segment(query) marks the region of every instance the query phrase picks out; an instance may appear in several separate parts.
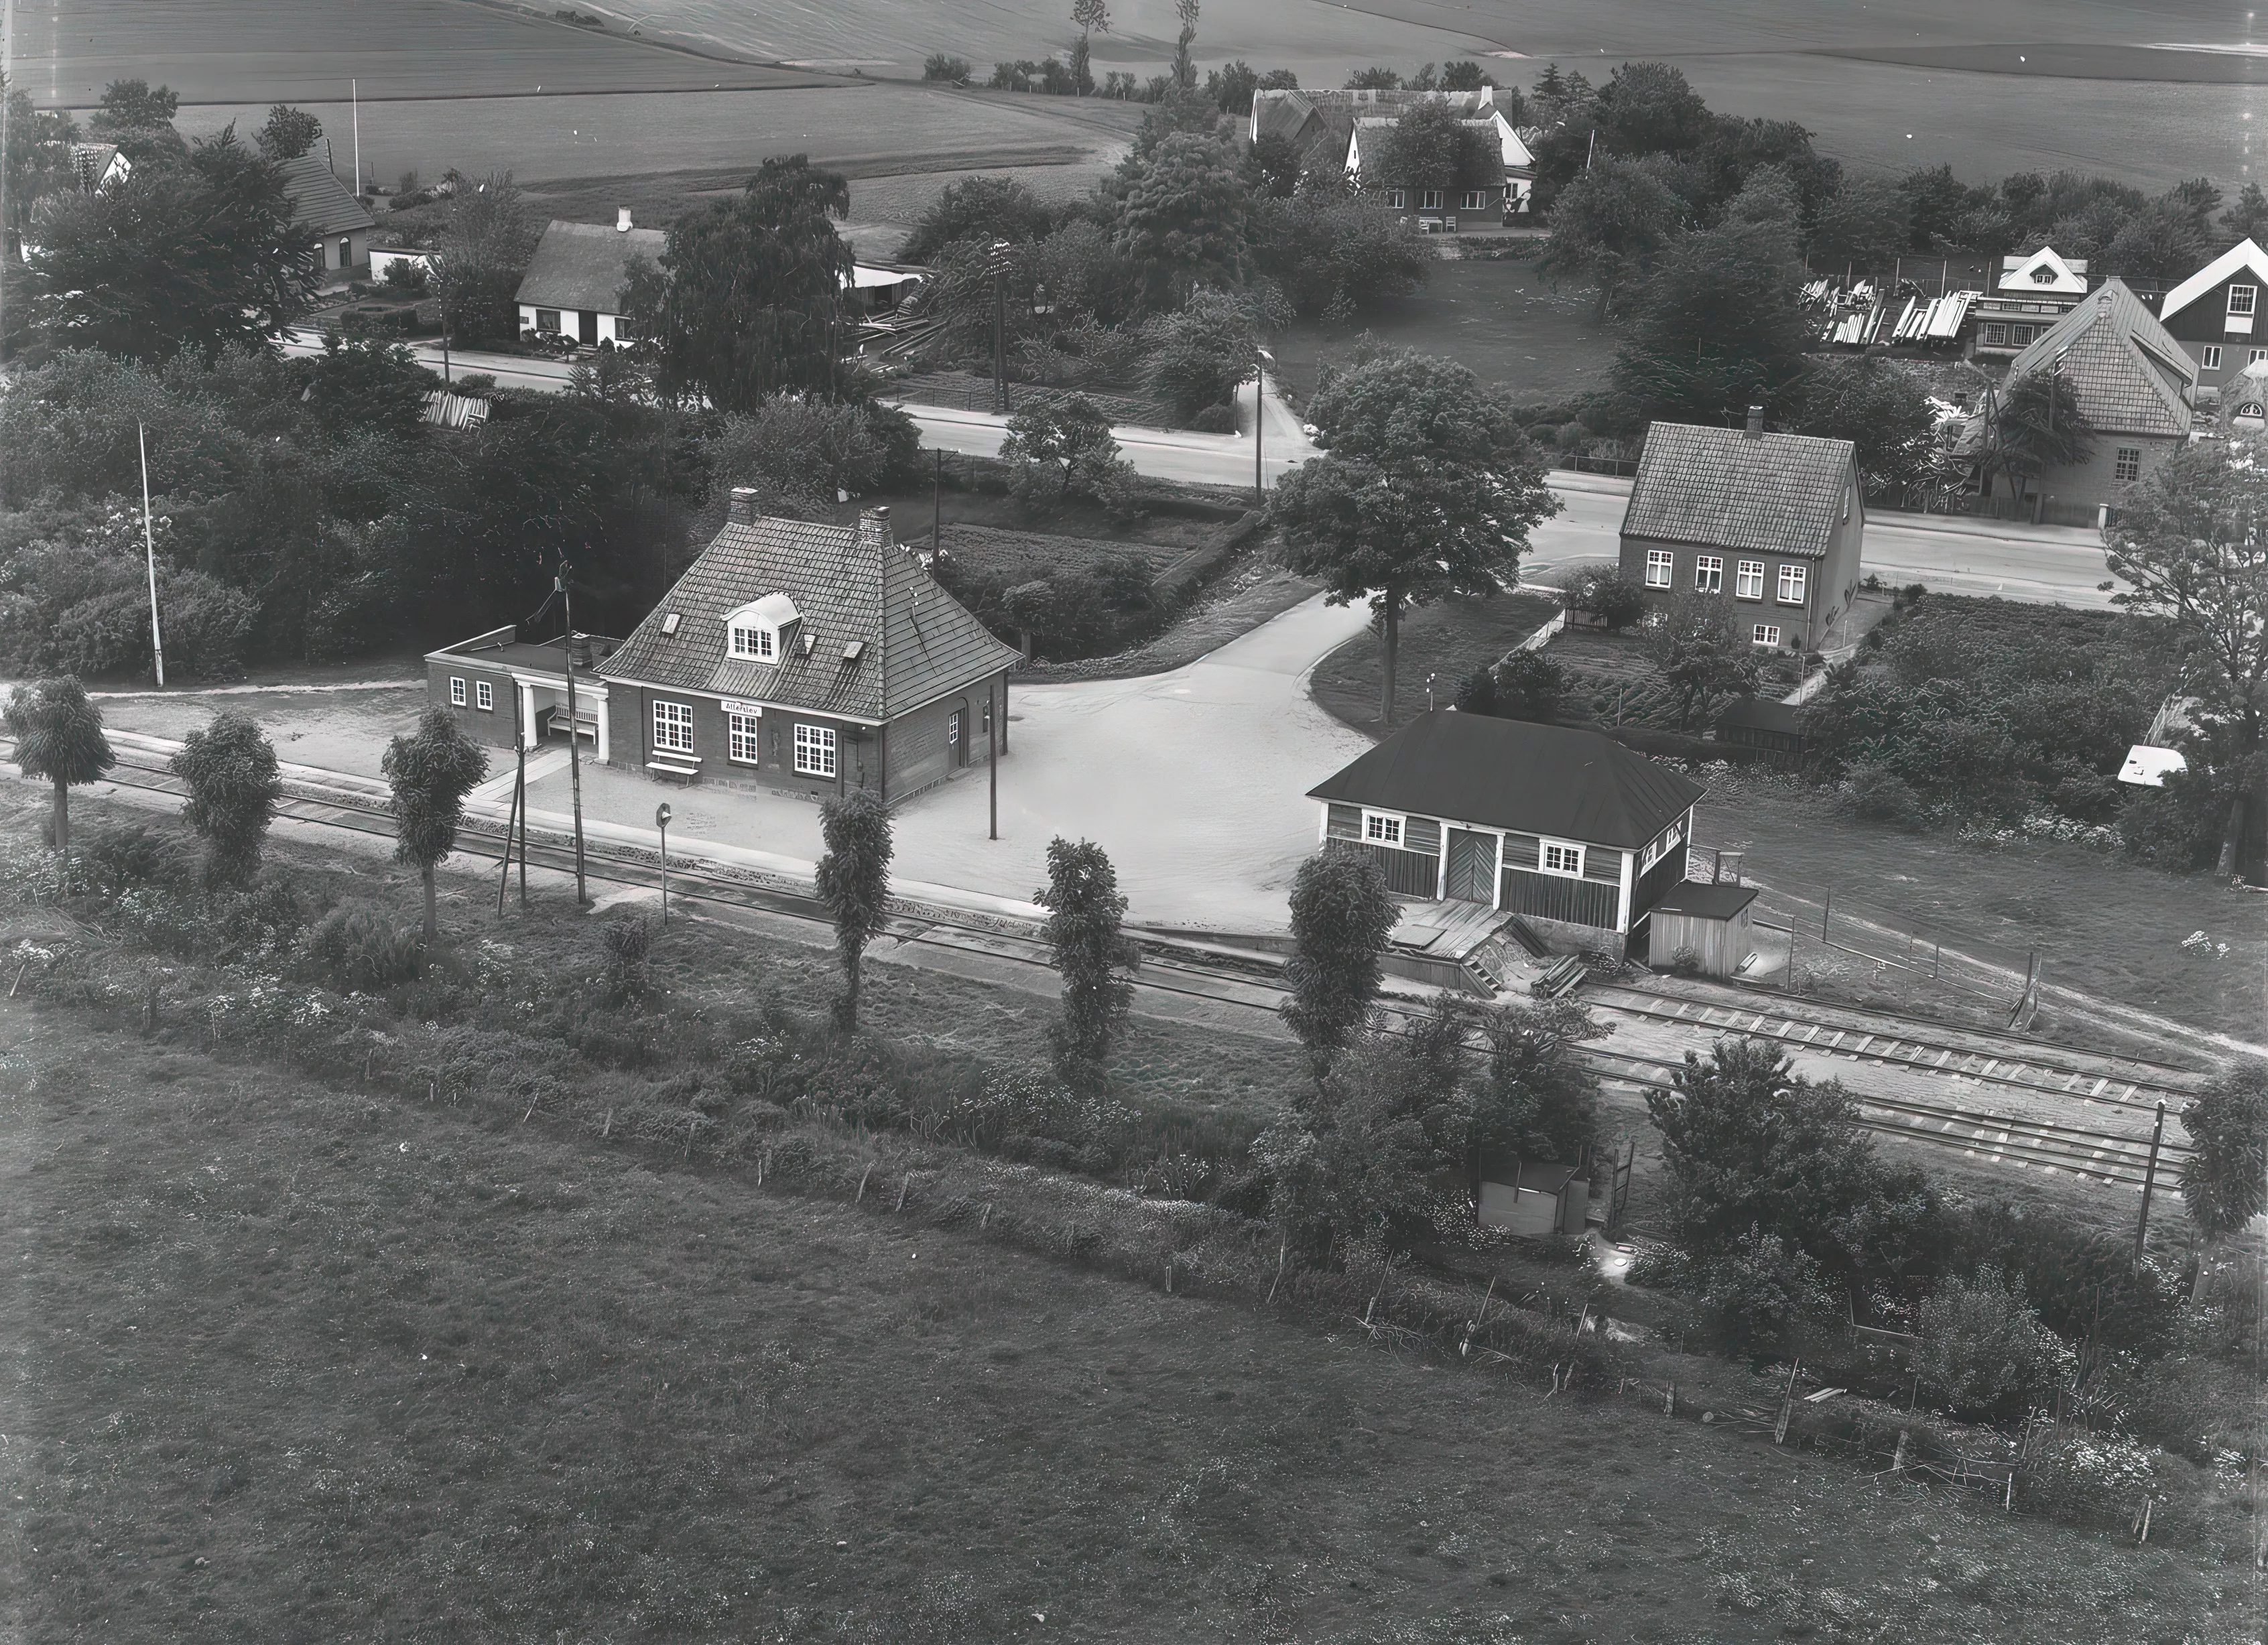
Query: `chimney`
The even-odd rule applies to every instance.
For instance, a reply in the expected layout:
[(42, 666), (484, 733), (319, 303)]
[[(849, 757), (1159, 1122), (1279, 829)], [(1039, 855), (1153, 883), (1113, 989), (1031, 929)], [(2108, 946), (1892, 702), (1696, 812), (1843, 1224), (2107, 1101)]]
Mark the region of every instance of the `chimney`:
[(858, 535), (861, 546), (873, 545), (884, 547), (895, 547), (887, 505), (882, 505), (863, 510), (858, 522)]
[(619, 208), (615, 227), (618, 232), (627, 233), (632, 226), (630, 209), (625, 206)]
[(752, 526), (755, 520), (756, 488), (746, 487), (736, 487), (731, 490), (727, 516), (728, 523)]
[(1748, 438), (1760, 438), (1764, 432), (1764, 408), (1760, 404), (1749, 407), (1745, 434)]

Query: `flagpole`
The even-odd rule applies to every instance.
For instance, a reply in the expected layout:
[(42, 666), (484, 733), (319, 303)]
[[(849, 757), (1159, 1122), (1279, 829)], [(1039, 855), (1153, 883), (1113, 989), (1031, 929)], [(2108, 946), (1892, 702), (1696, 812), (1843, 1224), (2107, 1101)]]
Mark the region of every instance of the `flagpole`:
[(146, 458), (146, 434), (144, 425), (137, 422), (137, 445), (139, 449), (144, 506), (145, 549), (147, 562), (152, 635), (157, 684), (161, 687), (166, 684), (154, 556), (154, 543)]
[(358, 79), (350, 79), (350, 91), (355, 166), (355, 177), (351, 193), (359, 198), (363, 187), (362, 166), (359, 146), (358, 101)]

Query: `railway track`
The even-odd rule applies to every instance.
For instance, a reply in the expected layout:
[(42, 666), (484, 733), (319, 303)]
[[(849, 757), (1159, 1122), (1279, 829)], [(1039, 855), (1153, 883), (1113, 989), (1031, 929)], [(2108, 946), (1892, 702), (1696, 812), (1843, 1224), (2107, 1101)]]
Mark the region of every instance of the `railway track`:
[[(2107, 1187), (2141, 1187), (2148, 1155), (2147, 1137), (1954, 1106), (1855, 1094), (1862, 1124), (1877, 1133), (2050, 1175), (2060, 1173)], [(1133, 982), (1138, 991), (1275, 1016), (1285, 992), (1270, 977), (1226, 966), (1217, 969), (1178, 957), (1146, 958)], [(832, 929), (831, 920), (815, 899), (788, 889), (750, 883), (680, 862), (672, 868), (673, 897), (711, 914), (760, 914)], [(1018, 932), (925, 909), (899, 915), (891, 934), (901, 944), (971, 953), (1053, 973), (1044, 944)], [(1796, 1038), (1792, 1031), (1818, 1025), (1777, 1012), (1668, 1009), (1692, 1003), (1609, 987), (1593, 992), (1609, 1010), (1777, 1039), (1834, 1052), (1828, 1035)], [(2033, 1066), (1973, 1073), (1948, 1060), (1926, 1060), (1930, 1050), (1955, 1051), (1907, 1033), (1892, 1039), (1852, 1035), (1840, 1054), (1899, 1063), (1930, 1073), (2067, 1096), (2087, 1094), (2025, 1079)], [(374, 797), (342, 794), (318, 798), (291, 795), (278, 806), (279, 816), (390, 841), (394, 832), (387, 805)], [(1585, 1046), (1580, 1053), (1587, 1065), (1609, 1083), (1638, 1091), (1667, 1088), (1683, 1061)], [(607, 841), (585, 846), (585, 874), (597, 883), (643, 890), (658, 885), (659, 868)], [(104, 781), (122, 787), (179, 798), (183, 785), (164, 767), (123, 757)], [(572, 847), (531, 840), (530, 864), (563, 874), (574, 871)], [(500, 868), (505, 847), (501, 836), (475, 830), (460, 836), (460, 850)], [(2158, 1178), (2169, 1182), (2188, 1149), (2172, 1139), (2161, 1146)], [(2127, 1080), (2124, 1097), (2113, 1091), (2113, 1107), (2151, 1107), (2132, 1093), (2158, 1088)], [(1386, 1015), (1406, 1022), (1412, 1011), (1389, 1004)], [(2165, 1086), (2170, 1101), (2188, 1094)]]

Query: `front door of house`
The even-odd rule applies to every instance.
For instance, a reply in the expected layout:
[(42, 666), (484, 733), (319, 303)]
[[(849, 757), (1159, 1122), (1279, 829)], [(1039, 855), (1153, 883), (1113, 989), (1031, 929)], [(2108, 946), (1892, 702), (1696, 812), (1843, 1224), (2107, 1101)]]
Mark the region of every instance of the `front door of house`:
[(956, 709), (949, 714), (946, 730), (949, 765), (955, 769), (962, 767), (966, 762), (965, 710)]
[(591, 311), (578, 311), (578, 341), (586, 345), (594, 345), (598, 341), (598, 313)]
[(1489, 905), (1495, 903), (1498, 843), (1496, 835), (1453, 828), (1448, 834), (1445, 896), (1448, 899)]

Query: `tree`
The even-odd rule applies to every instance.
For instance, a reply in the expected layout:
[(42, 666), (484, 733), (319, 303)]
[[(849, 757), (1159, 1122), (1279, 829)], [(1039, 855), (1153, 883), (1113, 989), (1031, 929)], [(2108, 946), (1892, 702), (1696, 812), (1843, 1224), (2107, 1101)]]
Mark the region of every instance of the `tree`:
[(972, 67), (966, 59), (939, 52), (932, 54), (924, 60), (923, 77), (925, 82), (939, 82), (957, 86), (968, 86), (972, 74)]
[(1280, 1011), (1320, 1072), (1363, 1025), (1381, 981), (1381, 958), (1400, 912), (1381, 868), (1366, 850), (1329, 849), (1304, 862), (1297, 872), (1289, 900), (1293, 951), (1284, 970), (1289, 994)]
[(1297, 193), (1306, 167), (1305, 154), (1294, 140), (1278, 130), (1263, 131), (1247, 151), (1246, 165), (1257, 191), (1272, 200), (1287, 200)]
[(1418, 195), (1427, 191), (1454, 193), (1501, 179), (1501, 158), (1494, 139), (1464, 122), (1459, 112), (1445, 101), (1436, 99), (1412, 103), (1401, 113), (1365, 166), (1365, 187), (1402, 189)]
[(104, 732), (102, 715), (77, 678), (65, 676), (15, 685), (5, 709), (5, 725), (15, 744), (14, 763), (26, 779), (48, 781), (52, 786), (52, 834), (57, 854), (69, 858), (69, 789), (95, 781), (116, 761)]
[(1681, 70), (1662, 63), (1640, 62), (1620, 64), (1596, 94), (1593, 107), (1603, 147), (1620, 156), (1683, 155), (1700, 147), (1710, 135), (1710, 116), (1705, 101), (1692, 89)]
[(1795, 255), (1791, 224), (1732, 219), (1717, 226), (1683, 236), (1663, 251), (1609, 370), (1609, 382), (1635, 422), (1666, 420), (1709, 422), (1737, 422), (1750, 404), (1773, 405), (1801, 372), (1812, 328), (1802, 305), (1803, 270)]
[(1520, 650), (1498, 663), (1490, 672), (1491, 702), (1487, 711), (1498, 716), (1547, 724), (1556, 720), (1568, 684), (1565, 669), (1542, 650)]
[(1937, 449), (1935, 416), (1923, 384), (1899, 364), (1876, 355), (1815, 359), (1799, 382), (1794, 426), (1801, 434), (1852, 440), (1863, 483), (1870, 496), (1920, 486), (1931, 470)]
[(1154, 309), (1177, 308), (1201, 284), (1236, 284), (1244, 268), (1248, 195), (1229, 151), (1211, 136), (1183, 131), (1164, 136), (1145, 156), (1130, 157), (1119, 180), (1123, 191), (1116, 210), (1115, 245), (1120, 255), (1134, 266), (1145, 302)]
[(1072, 66), (1079, 96), (1090, 95), (1094, 89), (1091, 64), (1091, 35), (1095, 32), (1108, 33), (1111, 26), (1106, 0), (1072, 0), (1071, 19), (1079, 30), (1079, 38), (1075, 46)]
[(1755, 646), (1721, 597), (1689, 592), (1675, 596), (1646, 633), (1647, 649), (1653, 663), (1677, 697), (1679, 730), (1688, 730), (1718, 698), (1753, 694), (1759, 678)]
[(30, 223), (33, 204), (43, 195), (75, 186), (69, 145), (78, 138), (77, 126), (68, 112), (36, 109), (27, 92), (9, 87), (4, 74), (0, 74), (0, 97), (4, 99), (4, 155), (0, 155), (0, 202), (4, 202), (4, 220), (0, 220), (0, 231), (13, 231), (19, 236)]
[(641, 337), (653, 340), (658, 386), (666, 395), (704, 398), (718, 410), (744, 410), (782, 391), (836, 395), (843, 386), (842, 296), (851, 269), (852, 255), (828, 217), (847, 209), (848, 185), (838, 174), (816, 170), (799, 154), (786, 161), (767, 160), (741, 198), (715, 202), (672, 223), (658, 278), (633, 280), (626, 296)]
[(2208, 1239), (2243, 1230), (2268, 1205), (2268, 1062), (2244, 1058), (2214, 1076), (2181, 1115), (2192, 1148), (2182, 1168), (2181, 1186), (2193, 1219)]
[(1132, 991), (1121, 972), (1125, 958), (1120, 923), (1128, 901), (1118, 891), (1115, 868), (1101, 848), (1086, 840), (1075, 844), (1057, 835), (1047, 848), (1049, 885), (1034, 899), (1049, 911), (1042, 933), (1063, 980), (1061, 1013), (1050, 1033), (1056, 1076), (1077, 1092), (1094, 1093), (1104, 1088), (1111, 1042), (1123, 1024)]
[(1404, 610), (1451, 595), (1492, 596), (1514, 577), (1529, 529), (1561, 507), (1544, 485), (1543, 467), (1508, 406), (1460, 364), (1413, 354), (1389, 354), (1336, 375), (1316, 393), (1307, 408), (1324, 452), (1286, 474), (1272, 493), (1269, 517), (1286, 534), (1286, 567), (1323, 582), (1332, 604), (1367, 598), (1379, 617), (1384, 650), (1381, 720), (1394, 723), (1400, 620)]
[(256, 723), (242, 715), (224, 711), (203, 730), (191, 731), (170, 762), (170, 769), (188, 785), (183, 817), (206, 843), (206, 881), (216, 885), (244, 885), (257, 870), (264, 838), (282, 796), (282, 782), (274, 749)]
[(1955, 1414), (1980, 1418), (2013, 1415), (2049, 1400), (2067, 1385), (2078, 1362), (2075, 1351), (2042, 1323), (2020, 1280), (2012, 1281), (1997, 1266), (1986, 1264), (1970, 1280), (1948, 1274), (1919, 1306), (1916, 1323), (1921, 1340), (1912, 1362), (1919, 1381), (1940, 1391)]
[(1169, 71), (1174, 83), (1184, 95), (1197, 86), (1197, 75), (1192, 51), (1200, 10), (1200, 0), (1174, 0), (1174, 9), (1180, 26)]
[(236, 140), (232, 129), (195, 145), (180, 165), (137, 167), (125, 180), (102, 191), (58, 193), (43, 201), (36, 226), (40, 253), (30, 264), (39, 321), (54, 343), (158, 361), (186, 349), (209, 359), (231, 342), (259, 344), (306, 310), (320, 279), (320, 249), (312, 232), (294, 227), (281, 173)]
[(306, 154), (323, 136), (323, 129), (319, 118), (301, 109), (280, 103), (271, 106), (266, 122), (254, 138), (261, 155), (272, 162), (280, 163)]
[(836, 926), (837, 949), (844, 976), (845, 991), (836, 1005), (836, 1021), (844, 1032), (856, 1032), (860, 997), (862, 958), (865, 946), (887, 928), (889, 868), (894, 851), (889, 811), (870, 789), (858, 789), (822, 804), (821, 820), (826, 851), (816, 866), (814, 888)]
[(1615, 565), (1580, 570), (1568, 574), (1563, 591), (1563, 603), (1571, 613), (1586, 613), (1600, 620), (1609, 632), (1618, 632), (1638, 621), (1648, 610), (1648, 599), (1643, 586)]
[(91, 132), (95, 138), (115, 144), (136, 168), (171, 164), (182, 157), (187, 146), (172, 123), (178, 109), (180, 98), (163, 84), (152, 89), (144, 79), (136, 78), (110, 82), (88, 122)]
[(2268, 781), (2261, 768), (2268, 738), (2268, 477), (2250, 447), (2228, 442), (2202, 442), (2182, 447), (2125, 496), (2106, 537), (2106, 559), (2113, 576), (2129, 585), (2113, 603), (2173, 622), (2187, 653), (2186, 685), (2204, 700), (2200, 715), (2217, 731), (2235, 794), (2229, 804), (2218, 864), (2223, 875), (2238, 871), (2245, 841), (2258, 835), (2257, 819), (2268, 804)]
[[(1390, 211), (1336, 177), (1296, 178), (1291, 198), (1263, 197), (1253, 205), (1251, 248), (1261, 273), (1277, 283), (1296, 314), (1338, 325), (1381, 299), (1406, 294), (1424, 283), (1436, 261), (1436, 255), (1408, 217)], [(1290, 163), (1300, 164), (1295, 150)]]
[(445, 327), (460, 344), (516, 338), (519, 329), (515, 293), (536, 246), (540, 231), (510, 171), (491, 173), (478, 181), (457, 177), (448, 216), (433, 254), (431, 283), (439, 300)]
[(2052, 470), (2083, 463), (2092, 448), (2095, 431), (2080, 409), (2075, 389), (2057, 364), (2043, 371), (2036, 369), (2007, 383), (1999, 395), (1990, 430), (1984, 478), (1988, 496), (1999, 473), (2009, 476), (2013, 495), (2021, 498), (2025, 482)]
[(1260, 74), (1241, 58), (1207, 74), (1204, 95), (1222, 114), (1237, 116), (1248, 116), (1252, 111), (1255, 94), (1260, 86)]
[(1249, 303), (1218, 290), (1199, 290), (1177, 312), (1156, 317), (1145, 327), (1144, 339), (1148, 349), (1147, 384), (1185, 423), (1210, 408), (1232, 406), (1241, 384), (1253, 378), (1259, 368), (1259, 350), (1255, 318)]
[(1493, 77), (1485, 72), (1477, 62), (1471, 60), (1449, 61), (1444, 64), (1440, 80), (1441, 90), (1451, 92), (1470, 92), (1496, 87), (1498, 84)]
[(448, 710), (434, 706), (424, 710), (415, 733), (394, 736), (382, 757), (381, 767), (391, 789), (391, 810), (396, 827), (395, 859), (418, 868), (423, 886), (425, 943), (430, 946), (438, 944), (436, 866), (453, 849), (466, 797), (488, 772), (488, 753), (468, 738)]
[(2249, 239), (2257, 242), (2268, 236), (2268, 195), (2257, 181), (2248, 181), (2218, 219), (2224, 243), (2234, 244)]
[(1019, 466), (1019, 494), (1031, 498), (1044, 495), (1044, 485), (1051, 485), (1057, 500), (1079, 494), (1113, 504), (1125, 495), (1133, 480), (1131, 466), (1122, 459), (1107, 415), (1086, 396), (1074, 394), (1059, 405), (1042, 400), (1030, 401), (1009, 418), (1000, 455), (1004, 460)]
[(924, 212), (897, 253), (902, 261), (931, 262), (947, 246), (967, 240), (980, 240), (987, 245), (1002, 240), (1020, 246), (1044, 239), (1055, 226), (1055, 214), (1020, 180), (1004, 177), (971, 177), (947, 185)]
[(1598, 1079), (1581, 1061), (1578, 1046), (1607, 1035), (1612, 1028), (1594, 1023), (1587, 1009), (1570, 1001), (1555, 1001), (1528, 1004), (1502, 1003), (1476, 1014), (1486, 1052), (1482, 1080), (1474, 1094), (1468, 1142), (1474, 1154), (1508, 1154), (1527, 1160), (1577, 1164), (1599, 1142)]
[(1704, 1258), (1727, 1252), (1752, 1229), (1781, 1237), (1822, 1261), (1838, 1247), (1837, 1229), (1873, 1193), (1881, 1181), (1871, 1141), (1859, 1125), (1857, 1105), (1838, 1083), (1815, 1083), (1794, 1074), (1787, 1056), (1766, 1041), (1730, 1038), (1718, 1041), (1706, 1061), (1689, 1051), (1668, 1089), (1651, 1089), (1646, 1096), (1649, 1114), (1661, 1138), (1668, 1182), (1668, 1215), (1675, 1242), (1684, 1252)]
[(2198, 214), (2192, 204), (2172, 195), (2154, 201), (2126, 220), (2111, 238), (2102, 253), (2106, 270), (2130, 280), (2164, 282), (2181, 279), (2210, 257), (2213, 237), (2210, 216)]
[(1347, 89), (1384, 91), (1401, 89), (1403, 79), (1398, 71), (1389, 67), (1375, 65), (1354, 70), (1346, 82)]
[(368, 340), (342, 341), (335, 334), (324, 334), (322, 354), (292, 361), (291, 373), (319, 429), (334, 438), (368, 434), (399, 441), (414, 437), (422, 424), (427, 395), (440, 386), (433, 375), (404, 345)]
[(1810, 239), (1814, 256), (1850, 262), (1878, 278), (1886, 278), (1909, 247), (1912, 234), (1910, 199), (1897, 184), (1879, 178), (1845, 178), (1839, 189), (1821, 203)]
[(1655, 167), (1609, 156), (1574, 177), (1555, 200), (1552, 209), (1552, 232), (1538, 267), (1551, 278), (1590, 283), (1597, 290), (1594, 322), (1604, 322), (1616, 297), (1633, 280), (1643, 276), (1678, 230), (1686, 210), (1684, 202), (1662, 181)]

